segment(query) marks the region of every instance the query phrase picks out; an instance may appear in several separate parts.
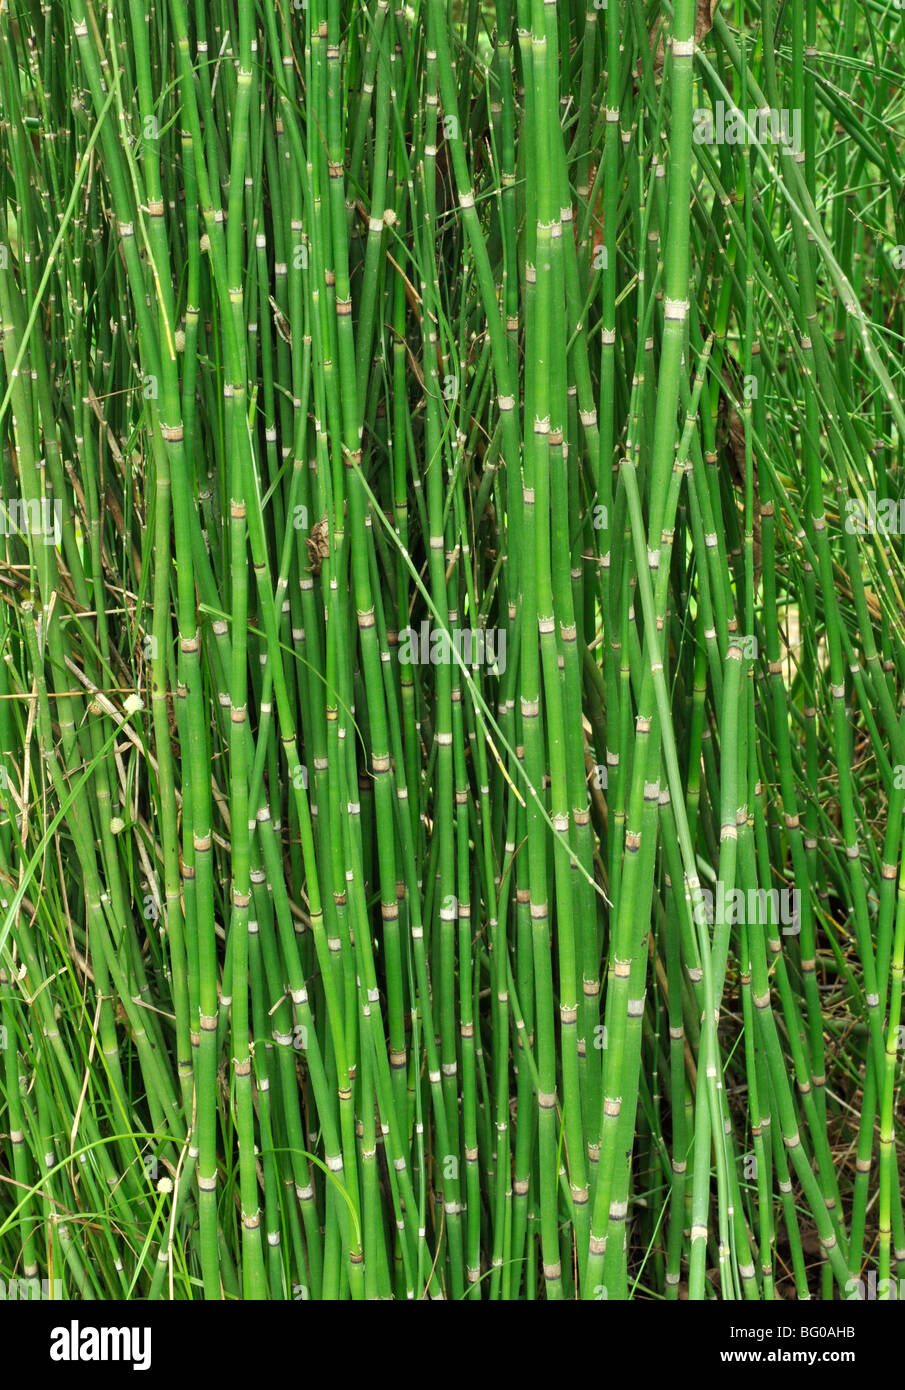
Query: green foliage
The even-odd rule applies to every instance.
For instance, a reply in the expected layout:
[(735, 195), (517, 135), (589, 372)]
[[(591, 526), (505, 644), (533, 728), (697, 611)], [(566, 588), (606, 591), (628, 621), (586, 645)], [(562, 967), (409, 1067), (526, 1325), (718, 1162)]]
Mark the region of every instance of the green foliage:
[(65, 0), (0, 8), (0, 1115), (0, 1278), (63, 1278), (67, 1295), (88, 1299), (843, 1298), (866, 1269), (905, 1278), (899, 1147), (905, 935), (905, 806), (902, 309), (905, 238), (900, 10), (847, 6), (842, 22), (814, 1), (662, 5), (526, 0), (390, 8), (389, 1)]

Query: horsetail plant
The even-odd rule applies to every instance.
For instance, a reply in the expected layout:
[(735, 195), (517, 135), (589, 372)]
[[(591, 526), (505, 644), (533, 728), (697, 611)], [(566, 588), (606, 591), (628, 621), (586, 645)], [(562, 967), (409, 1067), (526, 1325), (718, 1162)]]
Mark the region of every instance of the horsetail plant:
[(835, 1300), (905, 1278), (900, 1168), (905, 801), (902, 288), (905, 260), (899, 14), (893, 6), (851, 7), (841, 28), (815, 0), (607, 0), (422, 0), (414, 6), (322, 0), (4, 2), (0, 14), (0, 1279), (58, 1280), (73, 1299)]

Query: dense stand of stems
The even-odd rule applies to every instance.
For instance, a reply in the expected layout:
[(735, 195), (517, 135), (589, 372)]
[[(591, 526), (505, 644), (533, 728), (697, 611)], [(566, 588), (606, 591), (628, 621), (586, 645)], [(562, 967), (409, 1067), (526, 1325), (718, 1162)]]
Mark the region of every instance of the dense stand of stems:
[(0, 1278), (60, 1276), (74, 1298), (844, 1298), (873, 1270), (886, 1297), (905, 1272), (900, 1160), (905, 936), (905, 595), (901, 269), (905, 261), (899, 17), (891, 7), (850, 8), (840, 33), (813, 0), (723, 3), (562, 0), (304, 2), (8, 0), (0, 20)]

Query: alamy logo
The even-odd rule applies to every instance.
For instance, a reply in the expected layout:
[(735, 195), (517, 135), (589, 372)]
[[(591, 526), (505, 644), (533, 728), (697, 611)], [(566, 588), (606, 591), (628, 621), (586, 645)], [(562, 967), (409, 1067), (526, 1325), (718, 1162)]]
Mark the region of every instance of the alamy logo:
[(50, 1336), (50, 1358), (57, 1362), (91, 1362), (108, 1361), (131, 1362), (134, 1370), (141, 1371), (149, 1369), (151, 1364), (151, 1329), (147, 1327), (81, 1327), (77, 1320), (72, 1320), (68, 1326), (58, 1326), (52, 1329)]
[(740, 924), (763, 926), (782, 923), (782, 935), (798, 935), (800, 931), (800, 894), (798, 890), (752, 889), (746, 893), (741, 890), (727, 891), (721, 879), (717, 885), (716, 901), (710, 888), (701, 888), (701, 899), (695, 911), (695, 920), (700, 925), (712, 925), (716, 919), (735, 925)]
[(45, 497), (40, 499), (13, 498), (8, 503), (0, 497), (0, 535), (40, 535), (46, 545), (60, 545), (62, 532), (62, 507), (60, 502)]
[[(0, 1301), (39, 1301), (52, 1299), (62, 1301), (64, 1297), (62, 1279), (56, 1278), (52, 1280), (33, 1278), (22, 1278), (0, 1279)], [(4, 1042), (2, 1029), (0, 1031), (0, 1043)]]
[(449, 633), (443, 629), (431, 629), (427, 621), (422, 621), (419, 630), (407, 626), (399, 632), (399, 661), (408, 664), (451, 664), (453, 649), (466, 666), (474, 667), (485, 664), (503, 674), (506, 667), (506, 634), (504, 630), (452, 628)]
[(878, 1300), (905, 1300), (905, 1280), (888, 1278), (878, 1280), (877, 1270), (869, 1270), (866, 1279), (850, 1279), (845, 1284), (845, 1300), (871, 1301)]
[(905, 501), (887, 497), (878, 497), (874, 491), (868, 491), (866, 503), (860, 498), (850, 498), (845, 503), (845, 529), (848, 534), (861, 535), (872, 533), (884, 535), (897, 535), (905, 532)]
[(802, 151), (802, 114), (800, 110), (777, 110), (770, 108), (752, 108), (747, 113), (734, 106), (728, 106), (719, 99), (712, 110), (708, 107), (696, 108), (693, 114), (693, 139), (696, 144), (718, 145), (781, 144), (797, 154)]

